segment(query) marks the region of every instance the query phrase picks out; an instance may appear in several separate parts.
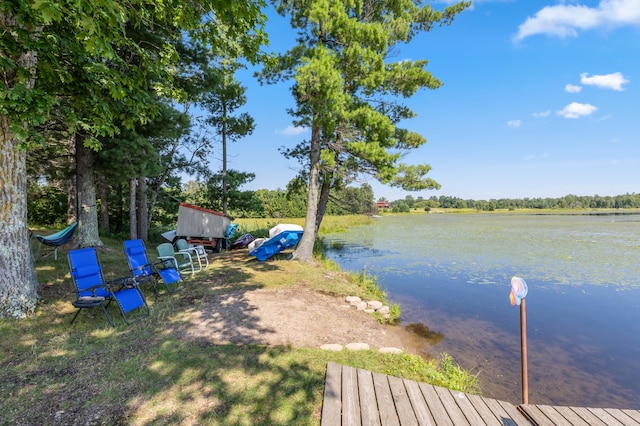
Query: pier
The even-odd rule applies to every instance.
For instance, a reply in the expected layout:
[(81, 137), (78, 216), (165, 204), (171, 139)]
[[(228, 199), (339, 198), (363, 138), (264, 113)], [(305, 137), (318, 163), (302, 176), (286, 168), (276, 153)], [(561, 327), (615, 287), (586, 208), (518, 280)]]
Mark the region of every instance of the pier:
[(386, 375), (329, 362), (327, 366), (322, 411), (321, 426), (426, 425), (521, 426), (588, 425), (611, 426), (640, 426), (640, 410), (630, 410), (577, 407), (568, 407), (530, 404), (517, 406), (507, 402), (451, 390), (428, 384)]

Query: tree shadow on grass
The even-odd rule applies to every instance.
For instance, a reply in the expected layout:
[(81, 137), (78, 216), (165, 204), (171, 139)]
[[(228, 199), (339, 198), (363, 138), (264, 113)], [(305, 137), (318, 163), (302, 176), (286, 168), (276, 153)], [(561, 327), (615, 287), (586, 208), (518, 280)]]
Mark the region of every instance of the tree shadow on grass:
[[(151, 369), (158, 376), (153, 379), (168, 382), (165, 387), (148, 392), (141, 398), (133, 399), (128, 408), (134, 413), (138, 424), (314, 424), (313, 415), (322, 395), (317, 391), (323, 382), (324, 377), (322, 373), (297, 360), (291, 350), (286, 348), (268, 348), (254, 345), (194, 346), (174, 348), (170, 353), (162, 355), (163, 365)], [(173, 357), (180, 357), (180, 362), (169, 362)]]
[[(139, 424), (317, 424), (324, 373), (318, 365), (313, 367), (288, 347), (270, 348), (257, 345), (211, 345), (206, 343), (180, 340), (157, 333), (151, 323), (139, 323), (130, 328), (96, 329), (91, 332), (79, 327), (55, 337), (39, 338), (26, 334), (24, 339), (16, 339), (13, 354), (3, 349), (3, 360), (0, 364), (0, 413), (6, 424), (27, 425), (58, 424)], [(6, 330), (7, 322), (2, 322), (0, 329)]]
[[(0, 320), (0, 332), (4, 337), (0, 343), (0, 416), (6, 424), (27, 425), (56, 424), (134, 425), (168, 424), (318, 424), (325, 361), (288, 347), (268, 347), (261, 344), (261, 337), (273, 331), (259, 325), (259, 320), (245, 294), (262, 286), (252, 281), (251, 269), (235, 267), (232, 262), (188, 280), (186, 288), (177, 294), (163, 294), (155, 299), (147, 292), (152, 311), (150, 318), (126, 327), (114, 306), (108, 308), (118, 327), (110, 328), (101, 312), (96, 308), (82, 313), (73, 325), (68, 324), (75, 311), (70, 302), (73, 297), (72, 285), (63, 279), (41, 285), (41, 302), (37, 315), (21, 321)], [(234, 344), (218, 344), (193, 330), (216, 330), (222, 340)], [(259, 268), (278, 266), (257, 264)], [(232, 321), (223, 313), (235, 315)]]

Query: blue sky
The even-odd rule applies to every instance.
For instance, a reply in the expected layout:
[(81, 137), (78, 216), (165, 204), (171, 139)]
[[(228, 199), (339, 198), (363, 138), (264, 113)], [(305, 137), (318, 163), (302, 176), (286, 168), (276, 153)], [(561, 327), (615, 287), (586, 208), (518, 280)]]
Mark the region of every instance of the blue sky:
[[(369, 178), (365, 181), (374, 188), (375, 198), (400, 199), (408, 195), (425, 197), (445, 195), (470, 199), (556, 197), (567, 195), (615, 195), (640, 191), (640, 0), (560, 1), (514, 0), (478, 0), (448, 27), (439, 27), (417, 37), (408, 45), (399, 46), (397, 59), (427, 59), (429, 70), (445, 84), (435, 91), (420, 91), (406, 102), (418, 115), (402, 126), (422, 134), (428, 142), (403, 160), (410, 164), (428, 163), (433, 167), (429, 175), (443, 186), (439, 191), (407, 192), (384, 186)], [(283, 158), (277, 149), (282, 146), (290, 147), (311, 135), (308, 129), (294, 128), (286, 109), (294, 105), (287, 85), (260, 86), (248, 71), (237, 76), (248, 89), (246, 110), (256, 119), (256, 129), (252, 135), (229, 146), (229, 168), (254, 172), (257, 178), (243, 189), (283, 189), (295, 175), (299, 164)], [(285, 50), (295, 42), (286, 20), (270, 14), (268, 29), (272, 50)], [(443, 8), (447, 2), (433, 2), (434, 8)]]

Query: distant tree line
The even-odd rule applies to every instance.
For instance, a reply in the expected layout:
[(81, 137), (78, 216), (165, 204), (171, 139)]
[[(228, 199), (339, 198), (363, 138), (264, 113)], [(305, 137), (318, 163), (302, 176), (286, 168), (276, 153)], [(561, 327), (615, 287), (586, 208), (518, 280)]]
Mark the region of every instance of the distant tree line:
[[(305, 217), (307, 205), (307, 187), (298, 179), (291, 180), (285, 189), (276, 189), (242, 190), (241, 186), (255, 178), (253, 174), (229, 170), (226, 183), (227, 193), (225, 199), (220, 196), (223, 187), (222, 176), (216, 174), (206, 182), (191, 181), (181, 186), (177, 180), (170, 180), (159, 190), (157, 202), (153, 210), (149, 225), (151, 229), (176, 225), (179, 203), (182, 201), (218, 211), (223, 209), (222, 201), (226, 199), (228, 214), (235, 218), (272, 218)], [(34, 179), (29, 182), (28, 197), (28, 217), (30, 225), (63, 225), (68, 207), (68, 194), (63, 186), (44, 183)], [(373, 190), (370, 185), (364, 184), (359, 187), (346, 187), (335, 190), (327, 204), (327, 215), (370, 214), (376, 213)], [(103, 230), (116, 234), (128, 232), (130, 216), (127, 190), (108, 191), (105, 204), (108, 228)], [(98, 204), (101, 210), (102, 199), (98, 199)]]
[(509, 210), (522, 209), (611, 209), (640, 208), (640, 194), (633, 193), (624, 195), (608, 196), (601, 196), (597, 195), (587, 196), (568, 195), (558, 198), (531, 198), (515, 199), (507, 198), (484, 200), (463, 199), (451, 196), (433, 196), (427, 199), (420, 197), (415, 198), (409, 194), (403, 199), (391, 202), (393, 212), (401, 212), (416, 209), (428, 211), (434, 208), (455, 208), (460, 209), (467, 208), (482, 211), (493, 211), (497, 209), (505, 209)]

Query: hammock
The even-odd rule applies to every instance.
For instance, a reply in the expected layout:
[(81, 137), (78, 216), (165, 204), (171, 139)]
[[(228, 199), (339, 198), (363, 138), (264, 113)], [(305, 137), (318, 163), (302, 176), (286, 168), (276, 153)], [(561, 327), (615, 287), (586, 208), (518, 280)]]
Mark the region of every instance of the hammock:
[(53, 251), (46, 254), (42, 256), (44, 258), (50, 256), (52, 253), (57, 261), (57, 251), (58, 247), (67, 243), (73, 238), (75, 231), (77, 227), (77, 223), (73, 223), (73, 224), (66, 228), (60, 231), (53, 234), (44, 236), (40, 235), (35, 235), (36, 239), (41, 243), (50, 247), (53, 247)]

